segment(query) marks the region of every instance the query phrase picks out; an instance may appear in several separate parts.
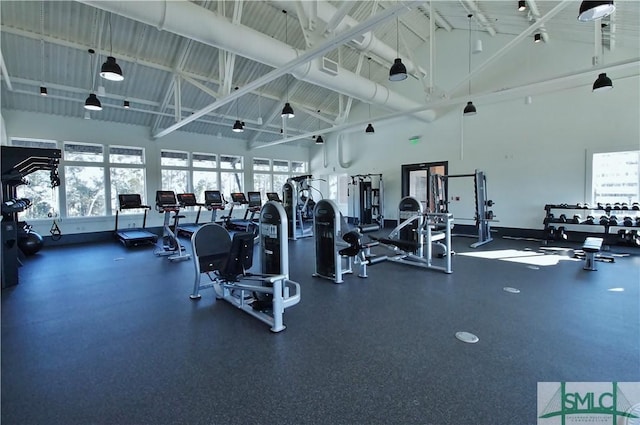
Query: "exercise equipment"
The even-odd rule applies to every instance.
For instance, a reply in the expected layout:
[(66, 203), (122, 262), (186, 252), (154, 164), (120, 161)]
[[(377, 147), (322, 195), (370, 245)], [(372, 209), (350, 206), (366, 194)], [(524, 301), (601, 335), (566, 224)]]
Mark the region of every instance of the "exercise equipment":
[[(255, 214), (259, 212), (262, 206), (261, 196), (260, 192), (248, 192), (248, 199), (243, 192), (237, 192), (235, 193), (231, 193), (231, 207), (227, 216), (223, 217), (224, 221), (224, 226), (227, 230), (232, 231), (246, 232), (254, 234), (254, 236), (258, 236), (258, 231), (257, 222), (254, 220)], [(235, 206), (242, 206), (246, 204), (246, 210), (242, 219), (233, 219), (232, 215)]]
[[(169, 261), (184, 261), (190, 259), (191, 257), (180, 243), (177, 237), (177, 229), (179, 225), (179, 219), (185, 217), (180, 215), (179, 216), (180, 206), (177, 201), (174, 191), (165, 191), (161, 190), (156, 192), (156, 210), (164, 215), (162, 245), (155, 250), (154, 254), (158, 256), (167, 256)], [(173, 219), (173, 230), (171, 224), (171, 219)]]
[[(147, 213), (152, 207), (142, 204), (141, 194), (118, 194), (119, 209), (115, 212), (115, 225), (114, 236), (127, 247), (137, 246), (147, 244), (156, 244), (159, 236), (146, 230), (146, 225)], [(138, 209), (143, 210), (143, 223), (141, 228), (127, 229), (118, 229), (119, 217), (119, 212), (125, 210), (133, 210)]]
[(597, 270), (595, 260), (596, 253), (600, 252), (601, 247), (603, 242), (603, 238), (587, 237), (581, 249), (585, 252), (585, 263), (583, 268), (584, 270), (595, 271)]
[(205, 191), (205, 196), (204, 205), (207, 210), (211, 211), (211, 223), (217, 223), (217, 212), (225, 209), (225, 205), (226, 203), (223, 196), (219, 190), (212, 190), (208, 191)]
[(444, 175), (436, 174), (431, 174), (429, 183), (431, 187), (438, 205), (435, 212), (444, 213), (449, 213), (447, 194), (447, 180), (453, 178), (473, 178), (474, 182), (475, 208), (475, 215), (474, 219), (477, 230), (477, 234), (478, 241), (470, 245), (471, 248), (476, 248), (492, 241), (490, 223), (496, 221), (494, 212), (486, 208), (495, 205), (493, 200), (488, 199), (486, 177), (483, 171), (476, 170), (473, 174)]
[(384, 219), (383, 215), (384, 211), (383, 203), (384, 195), (384, 188), (382, 174), (357, 174), (359, 175), (350, 176), (351, 180), (347, 189), (347, 195), (351, 198), (353, 219), (353, 224), (357, 225), (361, 224), (364, 225), (376, 223), (382, 227), (384, 226)]
[(388, 256), (373, 256), (371, 253), (371, 248), (379, 245), (378, 241), (363, 241), (363, 234), (379, 230), (380, 226), (376, 224), (365, 225), (359, 226), (354, 230), (349, 231), (345, 233), (342, 238), (349, 246), (340, 250), (339, 253), (342, 256), (350, 257), (355, 265), (359, 265), (360, 270), (357, 277), (364, 278), (368, 278), (367, 269), (367, 265), (374, 265), (386, 261)]
[[(252, 266), (254, 245), (252, 233), (239, 232), (231, 239), (229, 233), (220, 225), (213, 223), (204, 225), (194, 233), (191, 240), (194, 255), (195, 275), (194, 287), (190, 299), (196, 300), (201, 298), (200, 290), (213, 287), (217, 299), (223, 299), (243, 311), (269, 325), (272, 332), (280, 332), (286, 328), (283, 322), (284, 310), (299, 303), (301, 294), (300, 285), (296, 282), (289, 280), (287, 229), (287, 217), (281, 204), (269, 200), (262, 209), (259, 217), (260, 241), (261, 274), (252, 274), (247, 271)], [(209, 281), (202, 284), (202, 274), (208, 275)]]
[[(2, 146), (0, 150), (0, 157), (1, 163), (0, 167), (2, 188), (2, 202), (1, 206), (2, 220), (0, 225), (1, 253), (0, 282), (2, 288), (18, 285), (18, 267), (20, 263), (18, 257), (20, 250), (18, 243), (18, 213), (30, 208), (32, 204), (29, 199), (17, 197), (17, 186), (29, 184), (25, 177), (36, 171), (47, 169), (50, 173), (51, 188), (59, 187), (60, 183), (58, 168), (62, 152), (58, 149), (27, 148), (10, 146)], [(34, 250), (35, 245), (29, 247)]]
[(346, 223), (337, 206), (334, 201), (326, 199), (322, 199), (315, 204), (314, 211), (314, 223), (313, 234), (315, 241), (315, 269), (313, 276), (331, 280), (337, 283), (343, 283), (343, 274), (352, 273), (351, 257), (341, 255), (340, 250), (349, 246), (341, 240), (343, 226), (346, 231)]
[(267, 192), (266, 194), (268, 202), (269, 201), (274, 201), (280, 203), (282, 203), (282, 201), (278, 193), (276, 192)]
[(22, 231), (19, 230), (18, 235), (18, 247), (22, 253), (28, 256), (33, 255), (40, 251), (43, 246), (43, 239), (41, 235), (33, 231), (30, 225), (27, 225), (23, 227)]
[(288, 230), (290, 239), (296, 240), (300, 238), (313, 237), (313, 227), (310, 222), (314, 219), (314, 214), (315, 202), (313, 198), (312, 190), (318, 191), (314, 188), (310, 184), (313, 179), (312, 175), (302, 175), (289, 178), (283, 186), (283, 196), (282, 203), (288, 218), (289, 226)]
[[(384, 246), (393, 251), (396, 255), (387, 257), (389, 261), (441, 271), (448, 274), (452, 273), (451, 231), (454, 221), (452, 213), (427, 213), (423, 212), (421, 203), (415, 198), (410, 196), (402, 199), (399, 204), (398, 224), (386, 238), (374, 238)], [(433, 261), (434, 247), (438, 250), (438, 257), (444, 258), (444, 266), (435, 265)]]
[(193, 208), (197, 207), (197, 211), (196, 218), (194, 223), (186, 224), (182, 224), (176, 228), (178, 235), (187, 237), (191, 237), (194, 232), (199, 228), (201, 224), (199, 222), (202, 207), (206, 205), (198, 203), (196, 197), (194, 193), (182, 193), (176, 195), (178, 203), (181, 208), (185, 208), (189, 207)]

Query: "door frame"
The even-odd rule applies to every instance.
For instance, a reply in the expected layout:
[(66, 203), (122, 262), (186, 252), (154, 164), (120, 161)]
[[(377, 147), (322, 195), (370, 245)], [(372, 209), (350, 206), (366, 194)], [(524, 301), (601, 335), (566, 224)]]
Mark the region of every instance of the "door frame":
[[(414, 171), (427, 171), (427, 178), (430, 179), (430, 169), (437, 167), (444, 167), (444, 175), (448, 175), (448, 161), (439, 161), (435, 162), (425, 162), (410, 164), (403, 164), (401, 167), (401, 191), (402, 193), (401, 198), (409, 195), (410, 173)], [(432, 195), (430, 185), (427, 183), (427, 200), (430, 200)], [(448, 197), (448, 186), (446, 180), (444, 190), (445, 197)]]

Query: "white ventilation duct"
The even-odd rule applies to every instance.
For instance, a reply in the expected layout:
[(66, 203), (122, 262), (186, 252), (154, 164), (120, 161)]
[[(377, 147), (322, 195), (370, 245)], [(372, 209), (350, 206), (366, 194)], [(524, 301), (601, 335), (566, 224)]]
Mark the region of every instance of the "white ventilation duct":
[[(384, 43), (380, 40), (370, 31), (363, 34), (352, 41), (352, 45), (359, 50), (366, 52), (370, 52), (392, 64), (398, 53), (396, 49)], [(317, 5), (317, 18), (325, 23), (329, 23), (338, 10), (338, 9), (325, 0), (316, 0), (314, 5), (310, 2), (301, 2), (303, 8), (308, 9)], [(427, 75), (425, 70), (415, 65), (411, 60), (403, 58), (403, 63), (406, 67), (409, 74), (415, 74), (421, 78)], [(358, 21), (347, 15), (342, 20), (339, 25), (334, 29), (337, 34), (359, 24)], [(270, 0), (271, 4), (280, 9), (285, 9), (290, 8), (291, 4), (289, 1), (275, 0)], [(295, 9), (291, 13), (296, 14)]]
[[(79, 0), (77, 1), (157, 28), (224, 50), (229, 51), (246, 58), (277, 68), (295, 59), (298, 55), (298, 51), (290, 46), (246, 26), (233, 24), (229, 20), (193, 3), (184, 1), (161, 1), (147, 2), (143, 1)], [(292, 74), (300, 80), (368, 102), (397, 111), (416, 109), (421, 104), (414, 101), (339, 66), (337, 76), (331, 76), (322, 71), (322, 57), (316, 59), (295, 69)], [(436, 117), (435, 111), (431, 110), (412, 114), (418, 118), (431, 123)]]

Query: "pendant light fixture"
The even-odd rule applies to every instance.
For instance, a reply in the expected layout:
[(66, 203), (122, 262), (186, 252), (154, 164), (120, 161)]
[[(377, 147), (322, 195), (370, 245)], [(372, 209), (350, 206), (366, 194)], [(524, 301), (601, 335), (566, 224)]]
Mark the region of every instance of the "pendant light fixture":
[[(324, 141), (321, 135), (318, 135), (315, 140), (315, 144), (320, 145), (324, 144)], [(320, 130), (320, 121), (318, 117), (317, 122), (318, 130)], [(320, 110), (317, 110), (318, 114), (320, 114)]]
[[(283, 108), (281, 115), (282, 117), (291, 118), (295, 117), (295, 114), (289, 102), (289, 72), (286, 75), (286, 102)], [(288, 26), (287, 11), (283, 9), (283, 13), (285, 17), (285, 41), (288, 46)]]
[(579, 11), (578, 20), (582, 22), (587, 22), (592, 21), (603, 18), (612, 14), (615, 10), (615, 6), (613, 0), (607, 1), (583, 1), (580, 6)]
[(107, 58), (106, 62), (103, 63), (101, 69), (100, 76), (105, 79), (112, 81), (122, 81), (124, 78), (122, 71), (120, 67), (116, 62), (115, 56), (113, 58), (112, 38), (111, 13), (109, 15), (108, 21), (109, 29), (110, 55)]
[[(239, 119), (238, 99), (235, 100), (236, 106), (236, 116), (237, 118), (233, 126), (232, 131), (235, 132), (240, 133), (244, 131), (244, 123), (239, 120)], [(236, 87), (235, 87), (236, 92), (240, 88)]]
[[(374, 128), (371, 123), (369, 123), (366, 128), (365, 131), (366, 134), (372, 134), (375, 132)], [(371, 57), (368, 57), (368, 77), (371, 82)], [(369, 119), (371, 122), (371, 104), (369, 101), (368, 106), (369, 115)]]
[(535, 33), (534, 36), (534, 43), (537, 43), (541, 42), (542, 38), (541, 33)]
[[(389, 73), (389, 81), (401, 81), (407, 79), (407, 71), (405, 66), (402, 62), (400, 57), (398, 57), (394, 60), (394, 64), (391, 67)], [(400, 18), (396, 17), (397, 35), (397, 56), (399, 56), (399, 19)]]
[[(600, 73), (598, 77), (593, 84), (592, 88), (592, 92), (602, 92), (610, 90), (614, 87), (611, 78), (607, 77), (606, 73)], [(604, 65), (604, 28), (608, 25), (604, 24), (601, 24), (601, 41), (602, 61)]]
[(522, 11), (526, 10), (526, 1), (524, 0), (519, 0), (518, 3), (518, 11)]
[(98, 111), (102, 110), (101, 102), (93, 91), (94, 80), (93, 75), (93, 56), (95, 52), (93, 49), (88, 49), (90, 56), (90, 93), (85, 102), (84, 109)]
[[(466, 116), (475, 115), (477, 112), (475, 107), (472, 102), (473, 101), (468, 101), (466, 107), (464, 108), (463, 115)], [(474, 16), (471, 14), (468, 15), (469, 21), (469, 54), (468, 58), (469, 74), (471, 74), (471, 18)], [(469, 96), (471, 92), (471, 78), (469, 78), (468, 86), (469, 88)]]
[(45, 13), (44, 6), (45, 2), (41, 2), (41, 32), (42, 36), (41, 43), (41, 78), (40, 95), (44, 97), (48, 96), (48, 90), (44, 83), (45, 67), (45, 56), (44, 33), (44, 19)]

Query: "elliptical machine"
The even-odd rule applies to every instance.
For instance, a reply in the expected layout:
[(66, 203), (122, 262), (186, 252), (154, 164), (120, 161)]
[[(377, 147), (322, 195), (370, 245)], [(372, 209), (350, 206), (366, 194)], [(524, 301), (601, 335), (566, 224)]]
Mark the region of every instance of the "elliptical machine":
[[(180, 261), (189, 260), (191, 257), (180, 243), (177, 237), (177, 231), (180, 218), (185, 217), (180, 215), (179, 216), (180, 206), (177, 201), (174, 191), (156, 191), (156, 203), (155, 207), (157, 211), (164, 214), (163, 235), (161, 239), (162, 245), (155, 250), (154, 254), (158, 256), (167, 256), (169, 261)], [(171, 218), (173, 218), (173, 230), (170, 224)]]

